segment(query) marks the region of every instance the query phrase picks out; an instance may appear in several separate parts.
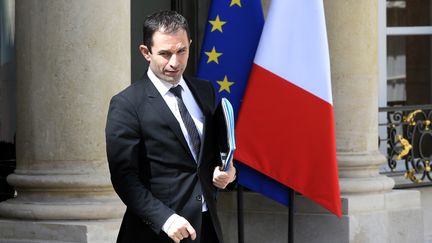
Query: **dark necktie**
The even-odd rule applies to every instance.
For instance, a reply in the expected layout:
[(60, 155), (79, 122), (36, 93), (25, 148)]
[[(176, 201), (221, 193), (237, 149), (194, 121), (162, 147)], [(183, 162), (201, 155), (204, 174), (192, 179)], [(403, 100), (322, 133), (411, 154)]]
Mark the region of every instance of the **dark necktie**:
[(199, 154), (201, 143), (199, 134), (194, 122), (183, 101), (181, 93), (182, 89), (180, 85), (175, 86), (177, 87), (171, 87), (170, 92), (174, 94), (176, 98), (178, 105), (181, 117), (188, 133), (191, 140), (192, 146), (197, 159)]

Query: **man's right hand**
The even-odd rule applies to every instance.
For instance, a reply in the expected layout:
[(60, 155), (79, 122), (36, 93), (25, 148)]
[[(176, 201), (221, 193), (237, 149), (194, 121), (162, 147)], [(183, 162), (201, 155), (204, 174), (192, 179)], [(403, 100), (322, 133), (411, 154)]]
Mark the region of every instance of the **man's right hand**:
[(167, 234), (175, 243), (179, 243), (182, 240), (189, 237), (190, 236), (192, 240), (196, 240), (196, 231), (186, 219), (180, 216), (176, 218), (175, 218), (174, 222), (169, 226)]

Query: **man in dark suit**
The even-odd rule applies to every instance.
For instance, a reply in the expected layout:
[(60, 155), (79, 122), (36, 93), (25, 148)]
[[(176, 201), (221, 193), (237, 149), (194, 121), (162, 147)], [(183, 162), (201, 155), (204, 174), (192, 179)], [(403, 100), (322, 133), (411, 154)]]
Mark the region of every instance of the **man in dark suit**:
[(112, 182), (115, 190), (127, 207), (122, 223), (117, 242), (137, 243), (144, 242), (223, 242), (221, 229), (216, 210), (216, 188), (224, 188), (235, 179), (235, 168), (231, 165), (227, 171), (220, 171), (220, 156), (216, 136), (216, 130), (213, 115), (215, 108), (215, 94), (212, 85), (208, 82), (191, 78), (184, 78), (183, 73), (186, 67), (191, 42), (188, 26), (184, 17), (174, 11), (161, 11), (147, 17), (144, 22), (143, 31), (143, 44), (138, 48), (149, 64), (147, 75), (113, 97), (110, 104), (107, 121), (106, 131), (107, 153)]

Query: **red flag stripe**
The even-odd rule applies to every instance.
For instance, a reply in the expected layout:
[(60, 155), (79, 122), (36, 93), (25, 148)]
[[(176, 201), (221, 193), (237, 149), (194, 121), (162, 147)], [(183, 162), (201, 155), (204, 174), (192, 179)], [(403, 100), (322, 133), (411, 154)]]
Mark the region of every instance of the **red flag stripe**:
[(252, 69), (248, 86), (238, 120), (236, 133), (237, 147), (235, 158), (255, 169), (289, 187), (320, 204), (337, 215), (341, 216), (341, 209), (335, 149), (333, 108), (330, 104), (261, 67), (255, 64)]

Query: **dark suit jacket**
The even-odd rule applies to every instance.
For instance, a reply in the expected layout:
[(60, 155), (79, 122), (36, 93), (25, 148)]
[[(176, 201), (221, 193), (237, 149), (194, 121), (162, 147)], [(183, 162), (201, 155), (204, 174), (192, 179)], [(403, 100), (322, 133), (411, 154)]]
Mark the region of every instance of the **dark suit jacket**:
[(137, 81), (112, 98), (109, 109), (106, 128), (106, 139), (107, 153), (112, 183), (115, 190), (127, 207), (117, 241), (130, 243), (149, 242), (174, 242), (160, 229), (171, 214), (176, 213), (186, 218), (197, 231), (197, 240), (193, 242), (199, 242), (201, 227), (201, 214), (202, 208), (201, 195), (204, 195), (219, 241), (223, 243), (219, 220), (218, 221), (215, 202), (216, 189), (212, 183), (212, 176), (214, 167), (220, 164), (213, 118), (212, 118), (215, 107), (215, 94), (212, 85), (208, 82), (195, 79), (187, 79), (186, 82), (201, 109), (205, 119), (201, 150), (198, 163), (194, 159), (176, 119), (155, 87), (146, 75), (143, 80)]

